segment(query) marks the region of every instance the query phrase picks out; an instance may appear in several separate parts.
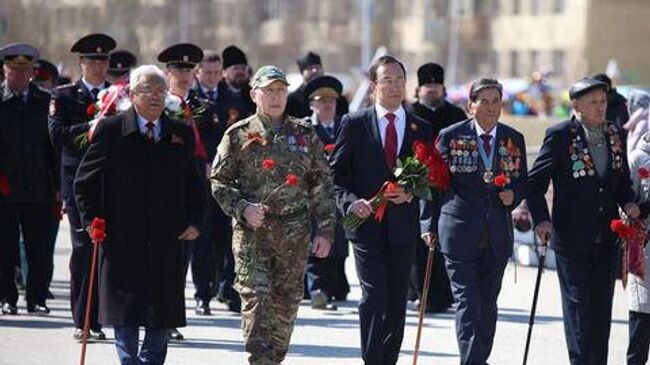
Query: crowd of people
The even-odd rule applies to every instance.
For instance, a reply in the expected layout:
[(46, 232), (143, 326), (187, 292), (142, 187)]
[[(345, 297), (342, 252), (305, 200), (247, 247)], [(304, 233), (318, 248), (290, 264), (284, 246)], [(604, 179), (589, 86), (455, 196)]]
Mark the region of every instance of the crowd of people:
[[(27, 314), (48, 315), (54, 248), (63, 213), (70, 225), (70, 307), (75, 327), (73, 339), (106, 339), (103, 326), (113, 326), (117, 353), (122, 364), (165, 363), (168, 341), (184, 339), (179, 329), (185, 325), (185, 279), (191, 267), (196, 315), (210, 316), (214, 298), (242, 317), (243, 343), (251, 364), (279, 365), (286, 357), (300, 301), (307, 298), (314, 309), (334, 311), (350, 292), (344, 266), (351, 247), (361, 288), (359, 316), (361, 358), (368, 365), (396, 364), (403, 341), (407, 301), (413, 301), (426, 312), (445, 312), (455, 304), (456, 330), (461, 365), (487, 364), (497, 325), (497, 301), (506, 264), (513, 250), (512, 210), (526, 200), (537, 235), (556, 252), (567, 346), (571, 364), (606, 364), (618, 246), (609, 223), (621, 214), (633, 221), (648, 215), (647, 184), (634, 173), (649, 161), (648, 94), (634, 93), (628, 108), (610, 117), (612, 84), (598, 76), (579, 79), (569, 91), (574, 116), (548, 129), (539, 154), (529, 172), (524, 135), (500, 121), (504, 92), (501, 82), (482, 77), (470, 85), (466, 112), (446, 100), (443, 66), (428, 62), (417, 69), (416, 103), (406, 103), (406, 67), (390, 54), (374, 60), (368, 71), (371, 106), (350, 113), (340, 80), (325, 74), (319, 54), (310, 52), (296, 60), (305, 82), (291, 94), (285, 71), (269, 64), (253, 71), (242, 49), (229, 45), (220, 54), (183, 42), (162, 50), (156, 58), (164, 67), (142, 64), (128, 50), (116, 50), (116, 41), (107, 34), (89, 34), (76, 41), (69, 50), (79, 55), (80, 79), (60, 86), (57, 68), (28, 43), (12, 43), (0, 49), (3, 72), (0, 105), (0, 295), (3, 316), (19, 313), (16, 268), (24, 275)], [(434, 146), (450, 176), (449, 186), (430, 188), (430, 200), (421, 200), (406, 186), (392, 184), (406, 159), (416, 156), (418, 143)], [(631, 308), (628, 364), (645, 364), (650, 343), (648, 282), (639, 277), (633, 282), (637, 300)], [(94, 244), (88, 229), (97, 217), (106, 220), (105, 241), (100, 244), (98, 266), (92, 266)], [(436, 249), (429, 299), (422, 301), (428, 247)], [(551, 212), (544, 197), (550, 182), (555, 185)], [(364, 222), (353, 228), (342, 224), (349, 216)], [(138, 334), (145, 327), (145, 340), (140, 344)], [(378, 214), (378, 190), (384, 206)], [(89, 285), (94, 270), (96, 283)]]

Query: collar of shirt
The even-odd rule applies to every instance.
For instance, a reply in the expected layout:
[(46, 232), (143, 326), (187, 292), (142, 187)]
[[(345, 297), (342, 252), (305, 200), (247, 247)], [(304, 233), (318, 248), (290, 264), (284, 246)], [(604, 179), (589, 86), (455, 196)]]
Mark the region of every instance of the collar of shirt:
[[(147, 131), (146, 123), (150, 122), (138, 114), (137, 115), (137, 120), (139, 129), (142, 135), (145, 135)], [(153, 121), (154, 125), (154, 138), (157, 142), (160, 138), (161, 129), (160, 120), (158, 119)]]
[(200, 84), (200, 86), (204, 95), (208, 96), (210, 91), (214, 92), (214, 96), (217, 97), (218, 95), (218, 89), (219, 88), (215, 87), (211, 89), (204, 86)]
[(482, 134), (488, 133), (492, 138), (491, 139), (492, 141), (496, 140), (496, 134), (498, 126), (498, 122), (489, 132), (484, 131), (483, 129), (478, 122), (474, 119), (474, 124), (476, 128), (477, 137), (480, 139)]
[(90, 93), (94, 88), (96, 88), (100, 90), (100, 91), (106, 88), (106, 82), (103, 82), (99, 85), (94, 85), (87, 82), (85, 78), (82, 78), (81, 80), (83, 84)]
[[(392, 112), (396, 117), (395, 122), (395, 126), (397, 134), (398, 142), (397, 148), (398, 156), (402, 145), (405, 133), (406, 120), (406, 116), (404, 108), (400, 104), (399, 108)], [(377, 117), (377, 121), (379, 129), (382, 145), (385, 145), (385, 141), (386, 129), (388, 125), (388, 121), (385, 116), (387, 114), (391, 112), (376, 102), (375, 107)]]
[(314, 127), (320, 124), (321, 125), (325, 128), (329, 127), (334, 128), (335, 122), (334, 124), (334, 120), (328, 121), (329, 122), (321, 121), (319, 120), (315, 114), (312, 114), (310, 118), (311, 119), (311, 123)]

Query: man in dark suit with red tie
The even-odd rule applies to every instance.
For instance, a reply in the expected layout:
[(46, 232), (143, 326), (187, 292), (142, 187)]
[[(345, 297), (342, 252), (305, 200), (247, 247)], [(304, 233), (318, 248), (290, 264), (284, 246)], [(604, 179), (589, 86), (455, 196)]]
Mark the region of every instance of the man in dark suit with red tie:
[[(411, 145), (417, 140), (428, 142), (434, 137), (428, 123), (405, 110), (402, 105), (405, 95), (406, 76), (403, 64), (393, 56), (382, 56), (369, 68), (370, 82), (375, 102), (373, 106), (345, 116), (342, 121), (341, 129), (333, 154), (332, 161), (337, 207), (343, 215), (350, 213), (366, 219), (373, 213), (369, 201), (386, 181), (396, 180), (393, 171), (397, 158), (403, 159), (413, 154)], [(346, 230), (346, 236), (352, 243), (362, 295), (359, 305), (362, 357), (366, 365), (381, 365), (396, 364), (402, 342), (404, 331), (408, 277), (419, 232), (419, 211), (417, 199), (400, 187), (396, 191), (384, 194), (389, 202), (386, 213), (382, 221), (371, 218), (354, 231)]]

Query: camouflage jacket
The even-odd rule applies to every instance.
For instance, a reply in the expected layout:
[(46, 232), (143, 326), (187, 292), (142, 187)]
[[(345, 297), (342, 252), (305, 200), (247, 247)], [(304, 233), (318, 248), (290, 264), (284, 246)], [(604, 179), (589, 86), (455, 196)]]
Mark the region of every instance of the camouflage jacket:
[[(316, 234), (326, 238), (332, 243), (336, 221), (332, 179), (328, 165), (323, 153), (323, 145), (310, 124), (297, 118), (286, 116), (282, 124), (273, 127), (267, 116), (256, 114), (232, 125), (226, 132), (218, 147), (210, 179), (213, 195), (225, 213), (244, 223), (243, 213), (248, 203), (259, 203), (264, 201), (269, 208), (267, 218), (287, 219), (307, 210), (316, 220)], [(298, 177), (298, 184), (293, 186), (286, 185), (279, 189), (290, 172)], [(273, 169), (264, 169), (263, 162), (270, 159), (275, 165)]]

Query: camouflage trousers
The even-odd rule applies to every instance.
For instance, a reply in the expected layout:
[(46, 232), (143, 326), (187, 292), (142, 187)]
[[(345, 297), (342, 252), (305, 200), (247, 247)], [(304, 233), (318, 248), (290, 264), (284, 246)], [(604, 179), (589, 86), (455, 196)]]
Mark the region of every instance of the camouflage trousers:
[(242, 302), (242, 326), (246, 351), (250, 353), (249, 363), (256, 365), (277, 365), (283, 361), (288, 350), (291, 335), (304, 288), (304, 278), (309, 251), (310, 227), (308, 215), (290, 219), (267, 217), (264, 225), (255, 232), (238, 224), (233, 231), (233, 249), (236, 275), (235, 288), (240, 294)]

